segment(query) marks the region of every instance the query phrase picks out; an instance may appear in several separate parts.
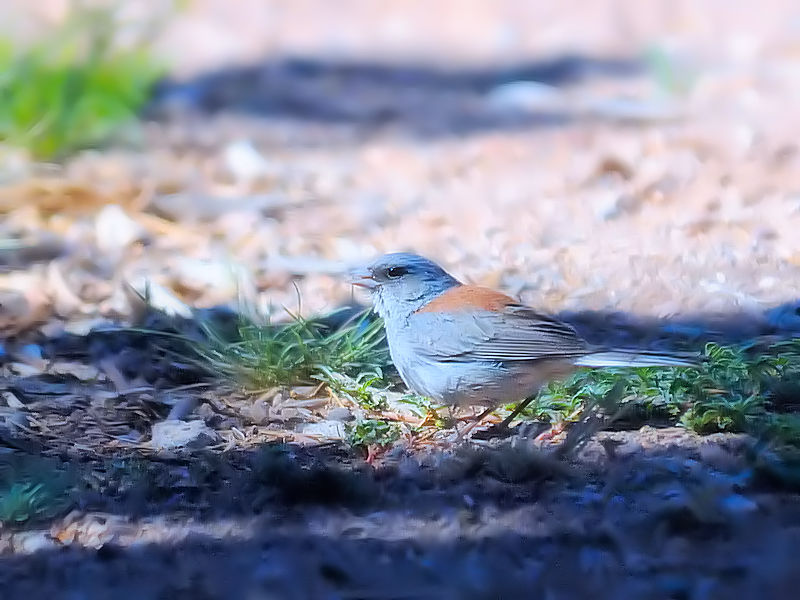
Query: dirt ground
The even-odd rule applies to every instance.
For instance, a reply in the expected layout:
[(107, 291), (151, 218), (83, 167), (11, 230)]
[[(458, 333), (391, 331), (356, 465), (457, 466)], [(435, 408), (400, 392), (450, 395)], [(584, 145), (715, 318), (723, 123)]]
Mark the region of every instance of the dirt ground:
[[(458, 446), (404, 440), (371, 464), (341, 443), (341, 422), (353, 416), (322, 390), (272, 389), (256, 397), (201, 378), (191, 365), (158, 354), (142, 337), (109, 329), (121, 324), (153, 324), (136, 290), (184, 324), (199, 311), (254, 308), (284, 319), (283, 307), (311, 316), (357, 300), (343, 275), (347, 267), (386, 251), (410, 250), (435, 258), (460, 279), (495, 287), (545, 310), (570, 314), (592, 337), (626, 336), (631, 314), (670, 319), (657, 325), (656, 337), (795, 335), (800, 329), (800, 112), (800, 9), (791, 2), (533, 2), (259, 1), (196, 0), (160, 34), (157, 45), (173, 66), (139, 127), (106, 149), (82, 152), (58, 165), (35, 164), (11, 149), (0, 149), (0, 235), (17, 242), (0, 249), (0, 458), (14, 470), (50, 469), (80, 483), (66, 508), (24, 526), (0, 528), (0, 598), (649, 598), (653, 599), (794, 598), (799, 583), (795, 557), (800, 540), (799, 486), (781, 485), (748, 457), (752, 441), (737, 435), (697, 436), (676, 428), (603, 432), (573, 457), (556, 458), (557, 441), (540, 449), (529, 426), (509, 439)], [(158, 423), (199, 420), (205, 429), (191, 449), (166, 450), (153, 439)], [(64, 4), (47, 1), (33, 9), (15, 1), (0, 10), (23, 34), (38, 16), (57, 20)], [(130, 2), (133, 14), (149, 3)]]

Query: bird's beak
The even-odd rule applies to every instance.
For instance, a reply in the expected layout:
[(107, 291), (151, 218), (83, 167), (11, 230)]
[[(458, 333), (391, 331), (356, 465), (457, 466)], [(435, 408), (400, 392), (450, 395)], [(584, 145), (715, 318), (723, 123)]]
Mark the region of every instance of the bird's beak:
[(350, 272), (350, 276), (351, 284), (355, 286), (365, 288), (371, 290), (377, 286), (377, 283), (374, 279), (371, 272), (366, 269), (360, 268), (359, 269), (355, 269)]

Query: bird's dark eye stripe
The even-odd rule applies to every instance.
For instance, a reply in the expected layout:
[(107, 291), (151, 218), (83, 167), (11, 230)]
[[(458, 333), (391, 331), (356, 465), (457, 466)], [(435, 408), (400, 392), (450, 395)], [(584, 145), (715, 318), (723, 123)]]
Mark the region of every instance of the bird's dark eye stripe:
[(386, 273), (387, 277), (392, 278), (398, 278), (408, 273), (407, 269), (403, 267), (391, 267), (386, 269)]

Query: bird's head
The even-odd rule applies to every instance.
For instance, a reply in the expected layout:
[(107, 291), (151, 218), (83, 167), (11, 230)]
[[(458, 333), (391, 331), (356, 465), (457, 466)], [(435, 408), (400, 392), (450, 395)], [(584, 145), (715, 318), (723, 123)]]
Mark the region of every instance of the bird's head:
[(461, 284), (434, 262), (419, 255), (408, 253), (391, 253), (378, 258), (365, 267), (352, 272), (352, 284), (371, 290), (375, 310), (383, 317), (406, 317), (424, 306), (434, 298), (451, 288)]

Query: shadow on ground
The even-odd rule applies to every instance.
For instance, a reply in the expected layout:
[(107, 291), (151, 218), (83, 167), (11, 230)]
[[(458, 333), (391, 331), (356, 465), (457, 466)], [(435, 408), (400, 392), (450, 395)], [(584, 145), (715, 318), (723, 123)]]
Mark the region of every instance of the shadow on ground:
[(792, 300), (762, 311), (746, 311), (712, 314), (690, 314), (661, 318), (640, 315), (619, 311), (567, 311), (559, 313), (559, 317), (572, 325), (589, 341), (596, 344), (657, 349), (689, 349), (700, 350), (705, 343), (734, 344), (755, 343), (759, 341), (775, 341), (796, 338), (800, 333), (800, 300)]
[[(4, 597), (57, 598), (322, 598), (514, 598), (548, 597), (548, 588), (569, 597), (640, 598), (790, 598), (798, 582), (792, 550), (800, 535), (800, 515), (793, 495), (770, 502), (758, 501), (763, 485), (743, 483), (742, 472), (716, 454), (665, 445), (653, 451), (618, 457), (610, 463), (550, 463), (528, 445), (477, 450), (468, 448), (388, 463), (375, 469), (336, 448), (301, 449), (277, 446), (246, 452), (186, 454), (183, 458), (126, 457), (105, 462), (73, 462), (69, 468), (82, 473), (84, 490), (77, 494), (78, 511), (1, 537), (0, 576)], [(103, 488), (87, 493), (90, 476)], [(716, 446), (723, 454), (734, 447)]]
[(401, 64), (327, 59), (315, 57), (276, 57), (255, 65), (229, 68), (206, 74), (185, 82), (163, 82), (154, 101), (154, 111), (171, 107), (192, 108), (210, 112), (242, 112), (270, 119), (344, 125), (369, 130), (385, 126), (419, 136), (433, 137), (558, 124), (570, 117), (556, 109), (545, 112), (493, 109), (485, 96), (499, 86), (518, 81), (529, 81), (555, 86), (566, 86), (591, 78), (631, 77), (642, 72), (641, 63), (631, 58), (602, 58), (577, 55), (564, 55), (555, 58), (497, 67), (475, 68), (458, 68), (421, 64)]
[[(308, 447), (278, 444), (224, 451), (155, 452), (143, 441), (153, 422), (165, 419), (170, 409), (154, 396), (116, 395), (107, 403), (95, 388), (47, 375), (2, 382), (22, 407), (3, 407), (0, 440), (1, 513), (6, 525), (0, 531), (0, 587), (3, 597), (54, 598), (371, 598), (507, 598), (554, 597), (550, 589), (569, 597), (616, 598), (792, 598), (799, 582), (793, 556), (800, 538), (797, 479), (783, 479), (753, 457), (749, 437), (720, 434), (703, 438), (678, 429), (609, 432), (605, 445), (597, 440), (566, 460), (536, 449), (523, 429), (509, 440), (478, 448), (407, 450), (387, 454), (374, 466), (343, 445)], [(649, 322), (623, 314), (579, 313), (570, 318), (590, 338), (635, 325), (645, 332), (627, 338), (657, 344), (665, 331), (695, 345), (707, 338), (749, 340), (753, 335), (793, 336), (797, 303), (788, 303), (763, 314)], [(130, 332), (105, 331), (42, 345), (46, 355), (90, 362), (111, 358), (115, 351), (138, 350), (124, 359), (139, 368), (154, 349)], [(118, 439), (135, 431), (145, 435), (132, 447), (118, 445)], [(18, 414), (35, 416), (38, 434), (27, 420), (14, 421)]]
[(310, 535), (280, 535), (259, 531), (253, 539), (227, 541), (199, 536), (173, 545), (149, 544), (127, 548), (108, 545), (98, 550), (74, 549), (41, 552), (0, 561), (0, 581), (8, 598), (158, 598), (183, 599), (246, 598), (250, 599), (367, 598), (417, 599), (540, 598), (556, 597), (585, 598), (700, 598), (793, 599), (799, 580), (791, 560), (791, 537), (782, 532), (767, 540), (764, 533), (753, 528), (748, 547), (765, 551), (758, 568), (747, 558), (734, 553), (723, 556), (701, 554), (707, 545), (699, 543), (685, 560), (672, 565), (654, 565), (645, 557), (622, 556), (609, 540), (577, 536), (566, 539), (534, 539), (509, 533), (481, 539), (429, 543), (406, 540), (352, 539)]

